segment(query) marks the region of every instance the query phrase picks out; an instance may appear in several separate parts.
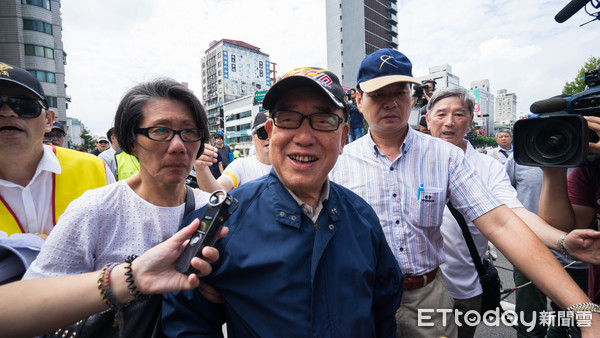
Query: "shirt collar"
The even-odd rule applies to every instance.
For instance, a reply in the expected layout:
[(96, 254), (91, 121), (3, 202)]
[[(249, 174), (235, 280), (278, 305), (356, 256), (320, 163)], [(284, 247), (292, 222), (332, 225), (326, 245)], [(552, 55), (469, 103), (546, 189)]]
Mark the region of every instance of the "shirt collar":
[(43, 145), (44, 149), (43, 155), (38, 165), (38, 171), (45, 170), (56, 174), (60, 174), (62, 172), (60, 163), (55, 154), (52, 146), (47, 145)]
[[(38, 163), (36, 170), (28, 185), (35, 181), (36, 177), (42, 173), (43, 171), (47, 171), (51, 173), (60, 174), (61, 172), (61, 168), (60, 163), (57, 158), (53, 151), (52, 146), (44, 144), (42, 157)], [(0, 180), (4, 186), (20, 186), (18, 185), (6, 180)]]
[(303, 201), (289, 189), (285, 187), (295, 201), (302, 210), (304, 214), (308, 217), (315, 223), (323, 208), (323, 204), (329, 197), (330, 188), (329, 179), (326, 179), (325, 183), (322, 187), (318, 204), (316, 210), (313, 211), (312, 207), (303, 202)]
[[(417, 131), (415, 131), (412, 127), (408, 126), (408, 130), (406, 135), (401, 146), (400, 153), (405, 154), (410, 148), (413, 143), (416, 136)], [(372, 137), (370, 129), (365, 139), (366, 139), (369, 146), (369, 149), (373, 149), (375, 157), (381, 154), (377, 146)]]

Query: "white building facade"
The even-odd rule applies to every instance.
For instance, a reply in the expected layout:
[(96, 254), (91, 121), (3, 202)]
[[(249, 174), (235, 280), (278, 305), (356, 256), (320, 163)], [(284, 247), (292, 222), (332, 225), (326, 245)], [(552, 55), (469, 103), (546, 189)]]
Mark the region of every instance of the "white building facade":
[(495, 101), (495, 124), (509, 125), (513, 125), (516, 120), (517, 116), (517, 95), (514, 93), (508, 93), (506, 89), (501, 89), (497, 91), (497, 95)]
[(225, 119), (225, 137), (229, 144), (235, 144), (235, 149), (239, 150), (242, 155), (247, 155), (252, 144), (251, 136), (252, 136), (251, 130), (254, 119), (258, 112), (262, 111), (262, 101), (255, 100), (255, 95), (248, 95), (241, 98), (225, 103), (223, 107)]
[(473, 95), (475, 99), (474, 120), (476, 127), (480, 134), (484, 136), (492, 135), (494, 131), (494, 96), (490, 91), (490, 84), (489, 80), (485, 79), (484, 80), (472, 81), (470, 91)]

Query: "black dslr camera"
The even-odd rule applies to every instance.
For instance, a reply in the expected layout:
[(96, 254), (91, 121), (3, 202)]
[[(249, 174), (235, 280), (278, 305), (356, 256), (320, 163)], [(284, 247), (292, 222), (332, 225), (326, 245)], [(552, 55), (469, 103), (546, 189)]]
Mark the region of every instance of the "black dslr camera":
[(585, 72), (585, 83), (588, 89), (582, 92), (571, 95), (562, 95), (533, 103), (530, 108), (532, 113), (540, 114), (541, 117), (517, 121), (514, 126), (514, 156), (516, 163), (529, 166), (548, 167), (575, 167), (584, 163), (588, 156), (588, 142), (598, 142), (598, 137), (596, 133), (588, 129), (586, 120), (582, 116), (600, 116), (600, 68)]
[(413, 96), (417, 98), (421, 98), (423, 96), (424, 90), (427, 90), (428, 88), (428, 84), (426, 83), (424, 84), (418, 85), (414, 85), (414, 92)]
[[(187, 246), (177, 262), (175, 267), (176, 271), (187, 275), (198, 272), (191, 265), (192, 258), (196, 256), (202, 258), (201, 250), (206, 246), (213, 246), (224, 223), (229, 217), (238, 207), (238, 201), (223, 190), (217, 190), (210, 196), (209, 205), (196, 231), (190, 238)], [(232, 205), (235, 205), (233, 210), (229, 210)]]

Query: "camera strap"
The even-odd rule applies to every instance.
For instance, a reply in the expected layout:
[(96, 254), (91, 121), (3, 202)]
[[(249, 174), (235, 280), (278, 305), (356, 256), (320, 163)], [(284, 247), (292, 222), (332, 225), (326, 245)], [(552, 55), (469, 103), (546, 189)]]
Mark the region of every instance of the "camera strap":
[(186, 193), (185, 208), (183, 218), (185, 219), (191, 212), (195, 210), (195, 199), (193, 191), (190, 187), (186, 185)]

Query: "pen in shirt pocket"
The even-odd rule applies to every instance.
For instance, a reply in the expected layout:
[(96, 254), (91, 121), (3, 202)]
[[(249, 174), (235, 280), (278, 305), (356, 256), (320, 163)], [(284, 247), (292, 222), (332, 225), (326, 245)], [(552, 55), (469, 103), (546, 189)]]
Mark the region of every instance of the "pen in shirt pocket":
[(418, 200), (420, 200), (421, 191), (422, 193), (424, 190), (424, 185), (422, 184), (421, 183), (418, 189), (417, 201)]

